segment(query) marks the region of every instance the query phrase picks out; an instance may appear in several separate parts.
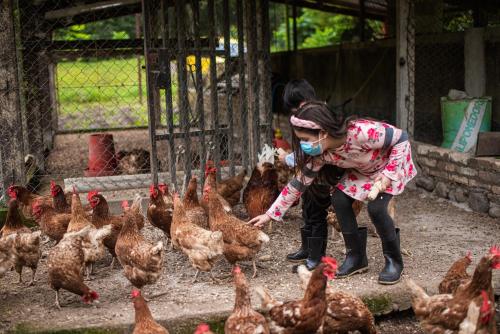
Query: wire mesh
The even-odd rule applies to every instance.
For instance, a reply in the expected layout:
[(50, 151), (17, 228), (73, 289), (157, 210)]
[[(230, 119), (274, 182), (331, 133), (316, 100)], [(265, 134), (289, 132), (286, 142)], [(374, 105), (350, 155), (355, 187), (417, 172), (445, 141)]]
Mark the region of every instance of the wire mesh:
[[(242, 0), (205, 0), (124, 2), (117, 6), (104, 6), (98, 1), (76, 2), (58, 0), (41, 2), (17, 0), (12, 11), (17, 33), (15, 41), (19, 67), (19, 85), (7, 88), (13, 91), (20, 89), (21, 128), (19, 136), (26, 162), (28, 184), (31, 190), (45, 193), (51, 179), (70, 187), (74, 183), (83, 191), (95, 188), (108, 190), (147, 186), (153, 180), (177, 184), (176, 174), (189, 176), (194, 169), (202, 181), (206, 163), (229, 167), (227, 175), (233, 175), (242, 164), (246, 167), (250, 161), (249, 132), (252, 128), (247, 121), (246, 71), (247, 47)], [(257, 113), (263, 115), (254, 122), (267, 124), (266, 116), (256, 106)], [(143, 4), (149, 9), (149, 14), (143, 16)], [(260, 131), (270, 133), (264, 126)]]

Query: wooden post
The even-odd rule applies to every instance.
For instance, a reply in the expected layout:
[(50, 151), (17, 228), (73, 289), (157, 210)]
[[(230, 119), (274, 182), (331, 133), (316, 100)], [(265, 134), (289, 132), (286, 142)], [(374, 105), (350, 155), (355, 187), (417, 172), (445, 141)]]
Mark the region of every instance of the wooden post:
[(469, 28), (465, 33), (464, 43), (465, 77), (465, 90), (469, 96), (480, 97), (485, 95), (486, 91), (486, 67), (485, 46), (485, 42), (484, 38), (485, 30), (484, 28)]
[(285, 3), (285, 10), (286, 28), (286, 38), (287, 50), (290, 51), (291, 49), (291, 44), (289, 18), (290, 16), (289, 11), (289, 7), (288, 3)]
[(414, 78), (415, 42), (413, 12), (413, 0), (396, 0), (396, 50), (397, 54), (396, 61), (396, 123), (398, 127), (407, 131), (411, 138), (414, 132)]
[(297, 24), (297, 9), (296, 0), (295, 2), (294, 0), (292, 9), (293, 23), (293, 50), (296, 51), (297, 51), (298, 47), (298, 43)]
[(360, 39), (362, 42), (365, 41), (365, 18), (366, 14), (365, 5), (365, 0), (359, 0), (359, 4), (360, 8), (359, 17), (360, 22), (359, 23), (359, 30), (360, 28), (359, 35)]
[[(259, 73), (261, 85), (260, 88), (260, 109), (261, 119), (264, 120), (264, 124), (266, 127), (264, 134), (264, 143), (272, 145), (273, 134), (272, 129), (272, 124), (273, 116), (272, 112), (271, 71), (270, 44), (270, 38), (269, 9), (269, 0), (259, 0), (259, 16), (258, 14), (259, 40), (258, 46), (259, 52)], [(259, 151), (262, 149), (259, 146)]]
[(1, 196), (11, 183), (24, 183), (23, 141), (21, 121), (21, 113), (18, 71), (18, 61), (16, 53), (17, 48), (14, 28), (13, 1), (9, 0), (2, 0), (0, 8), (0, 38), (3, 42), (3, 46), (0, 50), (0, 104), (2, 107), (2, 120), (0, 123), (0, 184)]

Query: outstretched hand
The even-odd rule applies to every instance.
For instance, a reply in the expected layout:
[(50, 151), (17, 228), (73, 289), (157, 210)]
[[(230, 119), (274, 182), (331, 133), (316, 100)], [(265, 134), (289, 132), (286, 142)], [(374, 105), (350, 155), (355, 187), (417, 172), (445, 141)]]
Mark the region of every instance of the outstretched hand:
[(271, 219), (267, 214), (263, 214), (258, 216), (257, 216), (250, 220), (247, 224), (250, 224), (260, 229), (264, 227), (265, 224), (271, 221)]

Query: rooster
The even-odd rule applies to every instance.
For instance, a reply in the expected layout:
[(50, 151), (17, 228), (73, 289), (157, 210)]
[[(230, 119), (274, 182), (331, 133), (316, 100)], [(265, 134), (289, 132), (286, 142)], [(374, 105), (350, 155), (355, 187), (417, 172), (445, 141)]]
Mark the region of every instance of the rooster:
[(56, 290), (56, 296), (55, 303), (57, 308), (61, 308), (59, 299), (60, 289), (63, 289), (82, 297), (82, 301), (87, 304), (91, 303), (99, 298), (97, 292), (91, 290), (83, 281), (84, 253), (82, 247), (83, 240), (87, 238), (91, 230), (91, 226), (87, 226), (79, 231), (66, 233), (61, 241), (49, 252), (48, 259), (48, 273), (49, 283), (52, 289)]
[(89, 280), (93, 270), (93, 264), (105, 256), (105, 250), (103, 242), (105, 238), (109, 236), (112, 232), (112, 225), (107, 225), (98, 229), (87, 219), (79, 196), (74, 189), (72, 197), (71, 214), (71, 218), (66, 232), (76, 232), (89, 226), (90, 230), (85, 239), (83, 240), (82, 245), (87, 276)]
[(205, 196), (209, 206), (209, 226), (212, 231), (222, 231), (224, 242), (224, 255), (229, 262), (234, 265), (238, 262), (247, 260), (252, 261), (254, 270), (252, 278), (255, 278), (257, 271), (255, 257), (262, 247), (262, 245), (269, 242), (269, 236), (252, 225), (248, 225), (236, 217), (226, 212), (218, 198), (218, 195), (208, 187), (205, 190)]
[(168, 188), (165, 184), (159, 184), (158, 186), (152, 185), (150, 187), (150, 202), (148, 206), (147, 212), (147, 216), (150, 223), (154, 226), (162, 230), (166, 235), (169, 240), (171, 236), (170, 232), (172, 220), (173, 204)]
[[(362, 334), (376, 334), (377, 332), (374, 321), (374, 317), (368, 308), (360, 298), (349, 293), (335, 290), (329, 285), (327, 285), (326, 294), (327, 308), (323, 324), (323, 333), (345, 333), (358, 331)], [(302, 288), (305, 290), (312, 274), (303, 264), (298, 267), (298, 274), (302, 284)]]
[(2, 239), (7, 237), (12, 236), (13, 248), (17, 257), (14, 262), (14, 267), (19, 276), (19, 283), (22, 283), (22, 271), (24, 267), (29, 267), (32, 271), (32, 277), (29, 286), (33, 285), (39, 260), (41, 256), (40, 243), (40, 237), (41, 231), (33, 232), (22, 223), (20, 214), (18, 208), (18, 201), (14, 199), (9, 202), (9, 207), (5, 223), (1, 231), (2, 233)]
[(233, 270), (234, 281), (236, 292), (235, 305), (232, 313), (225, 322), (224, 333), (229, 334), (255, 334), (259, 333), (264, 334), (269, 334), (269, 328), (264, 316), (252, 309), (249, 288), (244, 273), (242, 273), (240, 267), (235, 266)]
[[(470, 302), (481, 295), (481, 291), (485, 291), (489, 294), (489, 299), (493, 304), (492, 274), (492, 270), (496, 269), (500, 269), (500, 248), (495, 246), (490, 249), (490, 253), (482, 257), (475, 270), (471, 279), (457, 288), (454, 294), (440, 294), (432, 296), (427, 295), (425, 291), (412, 280), (410, 279), (407, 284), (411, 291), (413, 296), (413, 308), (416, 316), (420, 321), (422, 328), (429, 333), (442, 334), (458, 331), (461, 323), (466, 317)], [(494, 331), (489, 333), (495, 333), (494, 324), (492, 326)]]
[(443, 280), (439, 285), (439, 294), (452, 294), (455, 292), (459, 285), (470, 279), (470, 275), (467, 272), (467, 267), (471, 264), (472, 260), (471, 255), (470, 250), (465, 256), (454, 262), (447, 272)]
[(326, 294), (327, 281), (334, 278), (337, 266), (336, 262), (333, 258), (324, 257), (321, 264), (319, 264), (313, 272), (310, 279), (305, 292), (304, 297), (300, 300), (285, 302), (281, 302), (274, 300), (268, 291), (262, 287), (258, 287), (256, 291), (262, 302), (262, 309), (267, 313), (266, 315), (271, 333), (315, 333), (321, 326), (327, 309)]
[(133, 334), (168, 334), (169, 332), (162, 326), (155, 321), (144, 298), (139, 290), (134, 289), (131, 294), (135, 311), (135, 326)]
[[(153, 245), (148, 242), (141, 234), (139, 229), (135, 221), (134, 213), (129, 210), (124, 215), (124, 224), (119, 234), (116, 242), (115, 251), (118, 259), (124, 270), (124, 275), (136, 288), (140, 289), (146, 285), (155, 283), (158, 279), (161, 273), (163, 261), (163, 242), (160, 241)], [(138, 194), (136, 197), (140, 197)]]
[[(124, 215), (111, 215), (108, 203), (104, 197), (96, 191), (90, 191), (87, 196), (89, 202), (92, 208), (91, 223), (97, 228), (101, 228), (108, 225), (112, 232), (104, 240), (104, 245), (112, 256), (112, 261), (109, 267), (113, 268), (116, 259), (115, 248), (117, 239), (124, 223)], [(136, 223), (139, 229), (142, 229), (144, 225), (144, 218), (140, 212), (140, 198), (138, 198), (138, 203), (133, 204), (129, 210), (134, 213)], [(123, 210), (127, 210), (125, 206)], [(128, 201), (127, 206), (128, 208)]]
[(52, 206), (38, 202), (35, 202), (33, 205), (32, 210), (34, 217), (43, 233), (51, 239), (59, 242), (63, 237), (67, 230), (67, 228), (71, 219), (71, 213), (58, 213)]
[(186, 190), (183, 201), (184, 208), (189, 221), (199, 226), (204, 228), (208, 228), (208, 217), (205, 211), (199, 202), (197, 192), (197, 177), (192, 177), (190, 181)]

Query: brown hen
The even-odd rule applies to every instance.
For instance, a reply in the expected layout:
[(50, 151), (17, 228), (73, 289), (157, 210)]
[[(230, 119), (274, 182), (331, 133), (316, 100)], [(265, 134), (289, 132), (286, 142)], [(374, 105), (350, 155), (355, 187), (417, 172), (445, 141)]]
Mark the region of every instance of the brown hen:
[(87, 226), (79, 231), (66, 233), (59, 243), (49, 252), (48, 259), (48, 271), (49, 283), (52, 289), (56, 290), (56, 296), (55, 303), (60, 310), (60, 288), (75, 294), (81, 296), (84, 303), (91, 303), (99, 297), (97, 293), (93, 291), (84, 283), (83, 279), (84, 255), (82, 247), (83, 240), (88, 237), (91, 227)]
[(267, 290), (261, 287), (257, 288), (256, 291), (262, 302), (262, 309), (267, 313), (266, 315), (271, 333), (287, 334), (298, 333), (314, 333), (321, 327), (327, 309), (326, 292), (327, 279), (333, 278), (336, 268), (336, 262), (332, 259), (323, 262), (316, 267), (312, 274), (308, 284), (303, 299), (286, 302), (281, 302), (274, 300)]
[(133, 290), (132, 295), (133, 303), (135, 311), (135, 325), (134, 330), (132, 334), (168, 334), (169, 332), (162, 326), (155, 321), (147, 304), (146, 301), (139, 290)]
[(67, 213), (58, 213), (52, 206), (45, 204), (34, 202), (32, 210), (34, 217), (43, 233), (49, 237), (49, 238), (58, 242), (62, 239), (67, 230), (71, 218), (71, 214)]
[(190, 222), (195, 224), (201, 227), (208, 229), (208, 218), (207, 214), (204, 209), (200, 204), (198, 197), (197, 190), (197, 178), (193, 176), (190, 180), (183, 199), (183, 203), (187, 218)]
[(221, 231), (223, 235), (224, 245), (224, 255), (231, 264), (235, 264), (241, 261), (252, 261), (254, 270), (252, 278), (255, 278), (257, 271), (255, 257), (265, 243), (269, 242), (269, 236), (255, 227), (247, 224), (231, 214), (226, 212), (216, 193), (207, 187), (204, 195), (207, 199), (209, 206), (209, 226), (212, 231)]
[(265, 334), (269, 334), (269, 328), (264, 316), (252, 309), (248, 284), (244, 274), (238, 266), (235, 266), (233, 270), (234, 282), (236, 291), (235, 304), (233, 311), (226, 321), (224, 329), (224, 334), (256, 334), (260, 333)]
[(148, 205), (147, 214), (148, 219), (151, 224), (156, 227), (162, 230), (166, 234), (167, 238), (171, 239), (171, 228), (173, 207), (173, 203), (170, 199), (170, 194), (168, 188), (165, 184), (159, 184), (158, 186), (152, 185), (150, 187), (150, 201)]
[[(422, 328), (427, 332), (435, 334), (456, 333), (459, 329), (460, 325), (467, 315), (469, 305), (473, 300), (481, 295), (481, 291), (486, 291), (491, 302), (494, 304), (492, 284), (492, 270), (496, 269), (500, 269), (500, 249), (496, 247), (492, 247), (487, 255), (482, 257), (475, 270), (471, 279), (457, 288), (454, 294), (440, 294), (432, 296), (427, 295), (425, 291), (412, 280), (410, 279), (407, 284), (413, 295), (413, 309), (418, 320), (419, 318)], [(491, 333), (497, 333), (493, 323)]]
[(469, 251), (465, 256), (461, 258), (454, 262), (447, 272), (442, 281), (439, 285), (439, 294), (452, 294), (457, 290), (458, 286), (470, 279), (470, 275), (467, 273), (467, 269), (472, 261), (471, 254)]
[[(326, 292), (326, 296), (327, 308), (323, 324), (323, 333), (327, 334), (344, 333), (358, 331), (362, 334), (373, 334), (377, 333), (374, 321), (374, 317), (368, 308), (359, 297), (343, 291), (334, 290), (331, 285), (327, 285)], [(298, 274), (302, 284), (302, 288), (306, 289), (312, 274), (304, 265), (298, 266)]]

